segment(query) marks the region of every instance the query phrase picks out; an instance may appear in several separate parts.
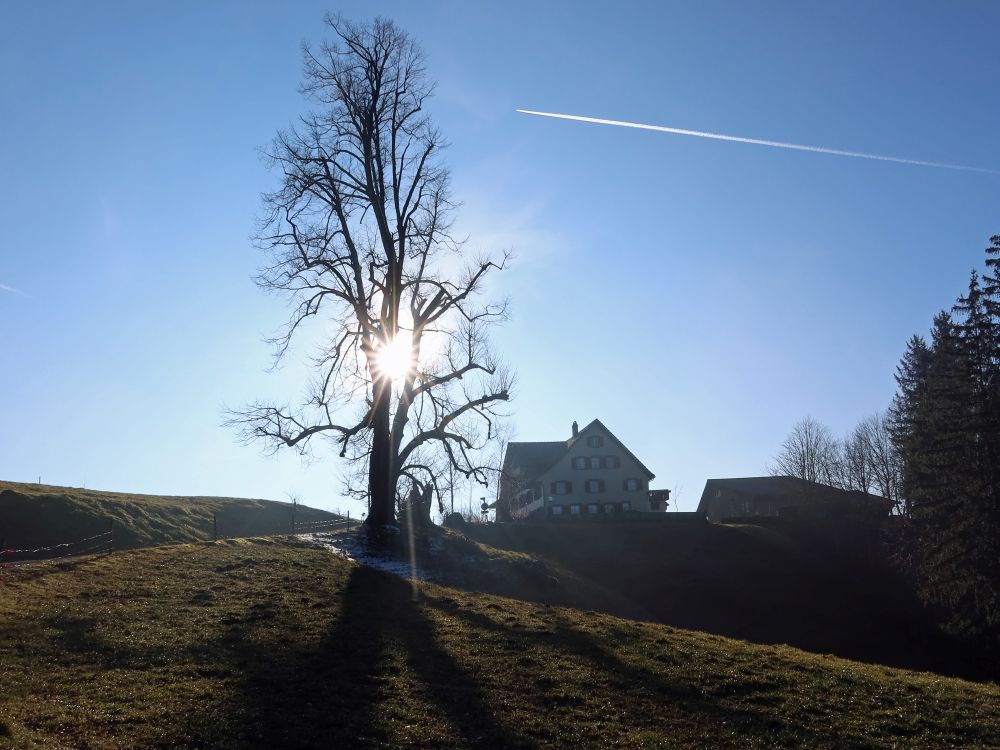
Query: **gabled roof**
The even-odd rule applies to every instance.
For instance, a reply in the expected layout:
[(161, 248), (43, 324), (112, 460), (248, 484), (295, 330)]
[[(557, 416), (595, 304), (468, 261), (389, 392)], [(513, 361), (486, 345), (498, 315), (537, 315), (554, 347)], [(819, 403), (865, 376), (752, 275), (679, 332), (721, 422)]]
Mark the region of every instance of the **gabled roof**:
[(889, 502), (881, 497), (857, 491), (849, 491), (791, 476), (780, 476), (773, 476), (715, 479), (708, 479), (696, 512), (707, 513), (709, 502), (715, 498), (718, 491), (723, 490), (730, 495), (739, 495), (748, 499), (789, 500), (810, 503), (846, 503), (869, 502), (873, 504), (883, 504)]
[(629, 457), (646, 473), (648, 481), (656, 477), (599, 419), (595, 418), (594, 420), (579, 431), (578, 435), (567, 441), (567, 450), (573, 446), (585, 433), (593, 428), (598, 427), (604, 430), (623, 452)]
[(579, 430), (578, 434), (565, 441), (525, 442), (508, 442), (503, 467), (503, 472), (509, 476), (517, 476), (526, 482), (534, 481), (555, 465), (588, 431), (598, 428), (602, 429), (626, 455), (635, 462), (651, 481), (655, 476), (598, 418)]

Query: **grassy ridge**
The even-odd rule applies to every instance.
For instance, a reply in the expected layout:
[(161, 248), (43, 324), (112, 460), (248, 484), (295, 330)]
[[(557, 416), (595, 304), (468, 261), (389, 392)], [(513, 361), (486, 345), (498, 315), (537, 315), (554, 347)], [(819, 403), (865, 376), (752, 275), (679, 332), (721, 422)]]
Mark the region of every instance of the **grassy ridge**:
[[(213, 514), (217, 520), (219, 537), (264, 535), (291, 531), (291, 504), (257, 499), (144, 495), (0, 481), (0, 535), (14, 548), (32, 548), (76, 540), (106, 531), (113, 520), (116, 548), (151, 546), (213, 539)], [(296, 521), (303, 522), (337, 518), (334, 514), (300, 505), (296, 511)]]
[(0, 746), (57, 748), (498, 746), (511, 747), (995, 747), (1000, 745), (1000, 688), (815, 655), (780, 646), (757, 646), (720, 637), (574, 610), (534, 604), (423, 583), (415, 591), (403, 580), (335, 559), (328, 553), (273, 540), (230, 540), (223, 542), (139, 550), (74, 563), (50, 564), (0, 590), (0, 662), (5, 666), (0, 702)]

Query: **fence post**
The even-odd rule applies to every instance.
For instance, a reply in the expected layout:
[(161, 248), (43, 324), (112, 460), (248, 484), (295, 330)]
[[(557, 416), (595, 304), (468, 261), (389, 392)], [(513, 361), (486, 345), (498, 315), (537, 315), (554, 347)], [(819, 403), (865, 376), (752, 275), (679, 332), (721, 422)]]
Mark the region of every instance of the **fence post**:
[(350, 512), (348, 509), (347, 514), (347, 530), (350, 530), (351, 524)]
[(295, 521), (295, 516), (297, 501), (295, 497), (293, 497), (292, 500), (291, 528), (291, 533), (294, 537), (296, 524)]
[(114, 523), (113, 519), (109, 519), (109, 527), (108, 531), (109, 537), (107, 554), (111, 554), (114, 549)]
[(217, 515), (213, 512), (213, 542), (216, 542), (218, 540), (217, 529)]

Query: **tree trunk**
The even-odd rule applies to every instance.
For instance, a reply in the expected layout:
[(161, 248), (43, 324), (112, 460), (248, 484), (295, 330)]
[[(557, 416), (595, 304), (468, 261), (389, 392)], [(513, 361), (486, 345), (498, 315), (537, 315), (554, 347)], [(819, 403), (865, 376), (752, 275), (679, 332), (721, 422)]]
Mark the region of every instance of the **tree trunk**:
[(393, 443), (390, 428), (390, 407), (392, 391), (391, 379), (383, 377), (375, 381), (373, 388), (374, 404), (372, 426), (373, 433), (372, 450), (369, 460), (369, 512), (367, 522), (375, 527), (391, 523), (395, 520), (395, 472)]
[(420, 523), (427, 528), (433, 525), (431, 514), (433, 499), (433, 487), (429, 482), (421, 493), (419, 506), (421, 516)]

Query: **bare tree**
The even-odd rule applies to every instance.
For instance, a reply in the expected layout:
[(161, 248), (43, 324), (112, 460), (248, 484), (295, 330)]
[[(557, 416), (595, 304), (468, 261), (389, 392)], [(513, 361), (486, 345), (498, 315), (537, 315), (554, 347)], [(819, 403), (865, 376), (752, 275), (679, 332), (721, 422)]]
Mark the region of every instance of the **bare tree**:
[(866, 491), (873, 492), (891, 501), (897, 512), (904, 513), (903, 500), (901, 496), (902, 474), (902, 464), (897, 447), (893, 439), (889, 414), (884, 412), (872, 415), (861, 421), (854, 431), (864, 443), (870, 476)]
[(449, 193), (449, 173), (438, 158), (445, 143), (424, 109), (433, 90), (418, 46), (389, 20), (358, 24), (327, 16), (335, 40), (317, 49), (305, 46), (303, 92), (316, 107), (297, 126), (278, 134), (266, 156), (281, 176), (280, 188), (264, 197), (264, 210), (255, 242), (271, 259), (256, 280), (262, 288), (289, 296), (292, 306), (290, 321), (273, 340), (278, 361), (311, 320), (321, 320), (322, 339), (313, 360), (315, 380), (299, 406), (261, 401), (228, 416), (244, 441), (262, 441), (271, 450), (286, 446), (305, 452), (314, 437), (325, 436), (350, 463), (346, 490), (369, 501), (368, 523), (379, 525), (393, 521), (401, 485), (436, 488), (449, 465), (463, 476), (484, 482), (490, 470), (481, 452), (492, 438), (513, 385), (512, 375), (490, 350), (488, 327), (506, 318), (507, 302), (479, 302), (486, 276), (504, 267), (509, 256), (468, 258), (451, 231), (452, 200)]
[(869, 493), (874, 479), (874, 472), (872, 450), (867, 429), (867, 419), (858, 424), (846, 437), (840, 445), (840, 467), (839, 486), (843, 489)]
[(768, 467), (772, 475), (783, 475), (792, 476), (814, 482), (838, 487), (841, 483), (842, 468), (840, 444), (827, 426), (808, 416), (795, 425), (790, 433), (783, 442), (779, 452)]
[(772, 474), (789, 475), (844, 489), (879, 495), (891, 501), (898, 512), (905, 513), (904, 501), (901, 496), (901, 462), (898, 449), (893, 439), (890, 417), (887, 413), (877, 413), (864, 419), (841, 441), (836, 440), (829, 428), (808, 416), (799, 422), (782, 444), (781, 450), (769, 467)]

